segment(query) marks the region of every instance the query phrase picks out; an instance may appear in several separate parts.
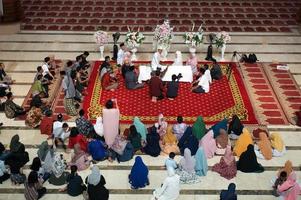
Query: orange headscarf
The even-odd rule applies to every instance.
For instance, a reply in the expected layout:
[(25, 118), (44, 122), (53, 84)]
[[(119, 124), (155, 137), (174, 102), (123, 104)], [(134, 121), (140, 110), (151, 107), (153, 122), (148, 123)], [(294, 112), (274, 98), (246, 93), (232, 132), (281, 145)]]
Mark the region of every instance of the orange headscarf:
[(168, 126), (167, 128), (167, 132), (166, 133), (163, 137), (163, 144), (177, 144), (177, 139), (175, 135), (173, 134), (172, 130), (172, 126)]
[(266, 134), (267, 133), (261, 132), (260, 131), (259, 136), (260, 141), (258, 143), (259, 148), (262, 154), (266, 160), (268, 160), (272, 159), (272, 150), (271, 143)]
[(235, 144), (233, 151), (235, 154), (235, 155), (239, 157), (242, 153), (246, 151), (249, 144), (253, 144), (252, 136), (251, 135), (248, 129), (244, 128), (243, 131), (243, 132), (239, 137)]
[(288, 174), (286, 175), (289, 176), (293, 170), (293, 166), (291, 161), (289, 160), (288, 159), (285, 163), (283, 170), (284, 171)]

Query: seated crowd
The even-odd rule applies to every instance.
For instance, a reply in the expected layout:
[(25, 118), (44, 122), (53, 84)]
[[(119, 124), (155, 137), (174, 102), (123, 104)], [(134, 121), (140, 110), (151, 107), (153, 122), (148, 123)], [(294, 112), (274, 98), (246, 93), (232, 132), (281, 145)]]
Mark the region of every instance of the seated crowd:
[[(155, 157), (161, 155), (169, 156), (163, 164), (167, 171), (167, 177), (161, 186), (153, 192), (154, 199), (178, 199), (181, 184), (191, 184), (198, 183), (201, 176), (206, 176), (208, 171), (208, 160), (220, 155), (220, 161), (212, 166), (212, 170), (229, 181), (236, 176), (238, 170), (245, 173), (263, 173), (264, 167), (257, 161), (262, 159), (269, 160), (273, 157), (284, 156), (286, 149), (279, 133), (268, 134), (265, 130), (258, 129), (250, 133), (235, 114), (230, 120), (224, 119), (207, 129), (202, 117), (198, 117), (192, 126), (185, 123), (182, 116), (178, 116), (176, 124), (169, 124), (161, 113), (158, 117), (158, 122), (148, 127), (137, 117), (134, 118), (133, 123), (120, 134), (119, 128), (119, 111), (117, 100), (108, 100), (102, 112), (102, 116), (98, 117), (95, 125), (86, 118), (84, 110), (80, 110), (77, 118), (75, 127), (70, 127), (61, 114), (57, 116), (57, 121), (43, 120), (41, 127), (41, 134), (48, 134), (48, 139), (41, 144), (38, 150), (37, 155), (33, 160), (30, 168), (31, 170), (27, 178), (22, 169), (29, 160), (29, 156), (18, 135), (13, 136), (8, 150), (1, 143), (0, 162), (0, 178), (1, 182), (10, 178), (13, 184), (25, 184), (25, 196), (28, 200), (37, 199), (44, 195), (47, 191), (43, 184), (45, 180), (54, 185), (66, 185), (59, 190), (74, 197), (86, 192), (90, 199), (108, 199), (109, 191), (105, 186), (106, 181), (96, 164), (107, 159), (111, 162), (125, 162), (131, 160), (137, 151)], [(297, 179), (291, 162), (287, 161), (284, 167), (276, 174), (271, 187), (275, 196), (282, 196), (287, 199), (297, 199), (301, 187), (296, 183)], [(148, 167), (143, 161), (142, 156), (137, 156), (128, 177), (132, 189), (143, 188), (150, 184)], [(221, 199), (236, 199), (235, 184), (231, 183), (228, 189), (221, 192)], [(77, 171), (87, 170), (91, 166), (91, 173), (84, 181)], [(71, 160), (66, 160), (59, 152), (62, 147), (69, 154), (71, 149)], [(178, 163), (174, 159), (179, 153), (183, 156)]]
[[(261, 173), (266, 169), (257, 161), (261, 159), (270, 160), (274, 157), (283, 156), (286, 152), (286, 147), (279, 133), (268, 134), (265, 130), (258, 129), (251, 133), (241, 122), (238, 116), (234, 115), (231, 119), (224, 119), (208, 128), (200, 115), (191, 126), (185, 123), (183, 116), (177, 116), (177, 124), (169, 124), (162, 114), (159, 114), (157, 122), (147, 127), (138, 117), (133, 118), (133, 122), (121, 135), (119, 122), (120, 114), (117, 99), (109, 99), (105, 104), (101, 113), (94, 124), (88, 119), (86, 114), (79, 104), (86, 93), (85, 89), (88, 85), (90, 68), (90, 64), (86, 59), (90, 53), (86, 52), (76, 57), (76, 62), (68, 61), (64, 70), (60, 71), (64, 96), (64, 105), (66, 113), (71, 116), (76, 116), (75, 127), (70, 127), (62, 114), (57, 115), (55, 121), (46, 98), (49, 96), (49, 87), (56, 78), (56, 67), (52, 68), (54, 61), (46, 57), (42, 66), (37, 68), (37, 72), (32, 89), (32, 100), (26, 118), (26, 124), (31, 127), (39, 127), (42, 134), (48, 135), (48, 139), (41, 144), (30, 166), (30, 172), (27, 177), (23, 172), (23, 168), (29, 161), (29, 155), (18, 135), (13, 136), (7, 150), (0, 142), (0, 183), (9, 179), (15, 185), (24, 184), (25, 190), (25, 199), (30, 200), (37, 200), (47, 193), (47, 189), (43, 185), (47, 180), (51, 185), (64, 186), (59, 190), (71, 196), (86, 195), (92, 200), (109, 199), (109, 190), (105, 187), (106, 181), (96, 164), (106, 160), (110, 162), (126, 162), (132, 159), (137, 152), (156, 157), (160, 155), (168, 157), (163, 164), (167, 172), (167, 176), (161, 185), (153, 193), (153, 199), (160, 200), (176, 200), (180, 193), (180, 184), (190, 184), (199, 183), (200, 177), (208, 175), (208, 160), (216, 156), (221, 156), (219, 162), (214, 164), (211, 170), (226, 179), (230, 180), (237, 176), (237, 170), (246, 173)], [(297, 200), (301, 188), (297, 182), (297, 176), (290, 161), (287, 161), (284, 167), (276, 174), (271, 187), (275, 196), (280, 196), (286, 199)], [(219, 80), (222, 75), (221, 70), (216, 61), (211, 69), (206, 65), (197, 71), (196, 56), (192, 54), (187, 62), (191, 63), (195, 77), (191, 91), (197, 93), (207, 93), (212, 80)], [(143, 188), (150, 184), (150, 172), (147, 165), (143, 161), (142, 156), (136, 156), (135, 161), (128, 176), (128, 181), (132, 189)], [(119, 52), (123, 60), (118, 59), (122, 76), (125, 80), (126, 89), (132, 90), (142, 88), (144, 84), (138, 82), (137, 73), (130, 60), (130, 54), (126, 52)], [(106, 57), (99, 70), (99, 76), (103, 89), (114, 91), (119, 87), (119, 81), (110, 64), (110, 58)], [(165, 86), (161, 79), (163, 73), (160, 69), (155, 71), (149, 82), (152, 101), (156, 101), (164, 98)], [(25, 114), (26, 110), (13, 102), (13, 94), (5, 89), (5, 113), (8, 118), (12, 118)], [(227, 190), (221, 191), (220, 200), (237, 199), (236, 184), (230, 183)], [(179, 77), (174, 77), (172, 82), (167, 85), (167, 98), (174, 99), (177, 95), (178, 82)], [(77, 172), (85, 170), (90, 168), (91, 172), (84, 180)], [(66, 160), (60, 152), (61, 147), (67, 154), (71, 153), (71, 160)], [(175, 162), (175, 156), (182, 155), (179, 162)], [(120, 50), (126, 51), (122, 44)]]

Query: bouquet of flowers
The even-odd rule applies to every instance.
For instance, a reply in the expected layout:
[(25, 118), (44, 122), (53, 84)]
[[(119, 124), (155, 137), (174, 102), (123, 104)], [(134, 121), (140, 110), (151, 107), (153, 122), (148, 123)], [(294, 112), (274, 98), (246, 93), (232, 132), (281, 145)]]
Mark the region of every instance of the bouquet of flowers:
[(202, 24), (199, 28), (197, 32), (193, 32), (194, 28), (194, 23), (191, 31), (192, 32), (186, 32), (184, 36), (183, 37), (185, 41), (186, 44), (191, 44), (192, 47), (195, 47), (200, 45), (203, 41), (203, 36), (204, 32), (202, 28)]
[(153, 38), (155, 42), (160, 45), (169, 46), (170, 43), (173, 37), (173, 27), (170, 26), (169, 21), (170, 20), (164, 20), (163, 24), (157, 26), (154, 33), (154, 38)]
[(99, 30), (100, 31), (95, 32), (94, 36), (95, 42), (101, 46), (103, 46), (108, 43), (108, 38), (109, 40), (108, 34), (107, 32)]
[(214, 39), (214, 42), (217, 48), (219, 48), (223, 46), (224, 44), (231, 41), (231, 38), (227, 32), (223, 31), (218, 33), (217, 33)]
[(128, 47), (132, 49), (140, 46), (145, 38), (146, 37), (142, 34), (144, 33), (139, 32), (139, 27), (137, 32), (133, 31), (131, 31), (128, 27), (128, 33), (126, 35), (125, 42)]

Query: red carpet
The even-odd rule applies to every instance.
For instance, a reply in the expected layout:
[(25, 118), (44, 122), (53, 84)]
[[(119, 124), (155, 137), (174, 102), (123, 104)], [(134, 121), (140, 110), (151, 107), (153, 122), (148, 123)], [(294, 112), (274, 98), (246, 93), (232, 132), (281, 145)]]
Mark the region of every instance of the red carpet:
[[(101, 115), (102, 107), (107, 100), (113, 98), (117, 99), (121, 114), (121, 122), (131, 122), (134, 116), (138, 116), (145, 122), (155, 122), (159, 113), (163, 113), (169, 121), (175, 122), (177, 114), (185, 117), (185, 122), (193, 123), (198, 115), (202, 115), (207, 123), (213, 123), (227, 117), (231, 116), (236, 113), (242, 118), (244, 123), (253, 124), (257, 124), (257, 120), (253, 111), (250, 100), (239, 72), (235, 66), (230, 81), (224, 76), (222, 80), (214, 82), (211, 86), (209, 94), (195, 94), (190, 91), (190, 84), (186, 83), (181, 83), (180, 85), (179, 96), (173, 101), (165, 99), (156, 103), (151, 102), (149, 95), (149, 90), (147, 85), (141, 90), (130, 91), (126, 89), (122, 79), (119, 87), (115, 92), (107, 91), (102, 91), (100, 83), (98, 79), (98, 69), (101, 62), (96, 62), (90, 78), (90, 84), (87, 90), (88, 94), (85, 98), (83, 106), (91, 120), (94, 120), (97, 116)], [(226, 65), (222, 65), (223, 72), (226, 70)]]

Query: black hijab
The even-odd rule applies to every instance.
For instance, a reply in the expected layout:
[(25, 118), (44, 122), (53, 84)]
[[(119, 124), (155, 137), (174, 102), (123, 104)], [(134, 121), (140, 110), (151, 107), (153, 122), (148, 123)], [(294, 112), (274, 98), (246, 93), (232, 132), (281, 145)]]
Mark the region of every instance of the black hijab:
[(156, 157), (160, 155), (161, 149), (159, 143), (160, 137), (155, 126), (153, 126), (149, 129), (149, 133), (148, 133), (146, 138), (147, 144), (144, 148), (144, 151), (145, 153), (154, 157)]
[(249, 144), (246, 151), (242, 153), (240, 157), (238, 162), (237, 163), (237, 170), (239, 170), (243, 172), (256, 172), (264, 169), (263, 168), (257, 161), (257, 158), (255, 153), (254, 150), (254, 145), (250, 144)]
[(238, 116), (237, 115), (233, 115), (231, 122), (229, 124), (228, 134), (231, 134), (233, 132), (234, 134), (239, 136), (242, 132), (244, 127), (241, 122)]

